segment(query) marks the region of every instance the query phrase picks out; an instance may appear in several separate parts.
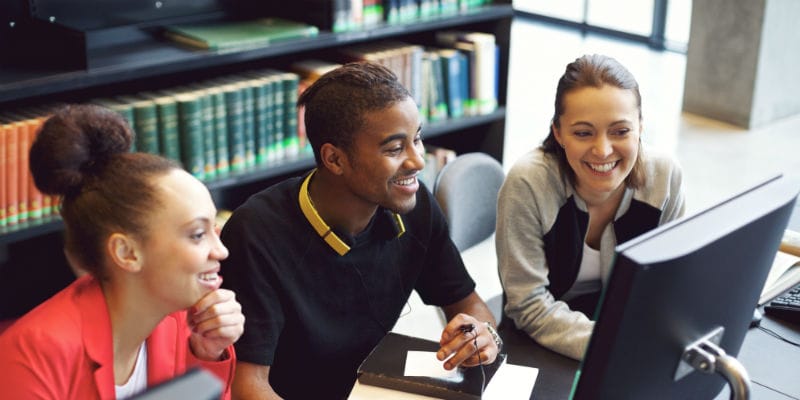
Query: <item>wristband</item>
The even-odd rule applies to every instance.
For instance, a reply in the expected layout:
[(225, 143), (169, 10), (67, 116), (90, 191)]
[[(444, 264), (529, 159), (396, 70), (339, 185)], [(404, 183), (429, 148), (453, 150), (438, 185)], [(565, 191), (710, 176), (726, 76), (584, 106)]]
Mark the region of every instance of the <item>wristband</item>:
[(494, 327), (488, 322), (484, 322), (486, 326), (487, 331), (489, 332), (498, 349), (498, 351), (502, 348), (503, 342), (502, 338), (500, 336)]

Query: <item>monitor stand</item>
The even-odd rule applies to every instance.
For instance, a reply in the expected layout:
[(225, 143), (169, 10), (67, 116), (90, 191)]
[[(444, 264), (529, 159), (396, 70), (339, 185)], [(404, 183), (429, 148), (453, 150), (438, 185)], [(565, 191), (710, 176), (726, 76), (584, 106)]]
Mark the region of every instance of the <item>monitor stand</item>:
[(750, 378), (744, 366), (734, 357), (727, 355), (723, 349), (718, 346), (724, 333), (724, 327), (717, 327), (708, 334), (686, 347), (683, 353), (675, 374), (675, 382), (693, 371), (697, 370), (709, 374), (718, 373), (726, 379), (730, 387), (731, 400), (746, 400), (750, 398)]

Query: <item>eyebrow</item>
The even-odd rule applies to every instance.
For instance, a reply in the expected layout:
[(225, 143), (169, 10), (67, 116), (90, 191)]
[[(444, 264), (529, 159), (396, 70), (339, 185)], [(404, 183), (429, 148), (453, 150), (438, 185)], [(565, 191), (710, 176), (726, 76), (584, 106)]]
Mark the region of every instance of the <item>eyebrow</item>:
[(398, 133), (389, 136), (381, 141), (381, 142), (378, 144), (382, 146), (395, 140), (404, 140), (406, 137), (406, 135), (402, 133)]
[(188, 227), (193, 224), (197, 222), (204, 223), (202, 224), (207, 224), (213, 222), (211, 221), (213, 220), (206, 217), (200, 216), (194, 218), (187, 222), (181, 225), (184, 227)]
[[(406, 134), (402, 133), (398, 133), (391, 135), (384, 139), (378, 145), (382, 146), (391, 142), (395, 140), (404, 140), (407, 136)], [(421, 132), (422, 128), (422, 124), (421, 122), (415, 133), (415, 134), (419, 134)]]
[[(594, 126), (593, 124), (587, 121), (578, 121), (570, 125), (571, 126), (583, 125)], [(614, 121), (607, 126), (611, 126), (623, 123), (629, 123), (632, 121), (625, 119)]]

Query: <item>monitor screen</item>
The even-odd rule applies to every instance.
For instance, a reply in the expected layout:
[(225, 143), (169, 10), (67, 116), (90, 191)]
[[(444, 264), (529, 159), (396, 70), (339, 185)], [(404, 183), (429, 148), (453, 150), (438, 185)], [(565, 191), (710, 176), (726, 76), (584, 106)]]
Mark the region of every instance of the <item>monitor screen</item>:
[(181, 399), (204, 400), (215, 400), (220, 399), (224, 392), (223, 382), (215, 375), (197, 366), (181, 375), (149, 388), (145, 391), (129, 399), (132, 400), (166, 400)]
[(798, 185), (778, 175), (708, 209), (664, 225), (618, 246), (613, 268), (596, 313), (596, 323), (590, 343), (577, 375), (572, 394), (572, 398), (635, 399), (667, 398), (672, 399), (709, 399), (718, 394), (727, 382), (721, 375), (693, 371), (676, 380), (676, 374), (685, 348), (719, 328), (723, 329), (718, 345), (729, 355), (736, 356), (739, 351), (798, 193)]

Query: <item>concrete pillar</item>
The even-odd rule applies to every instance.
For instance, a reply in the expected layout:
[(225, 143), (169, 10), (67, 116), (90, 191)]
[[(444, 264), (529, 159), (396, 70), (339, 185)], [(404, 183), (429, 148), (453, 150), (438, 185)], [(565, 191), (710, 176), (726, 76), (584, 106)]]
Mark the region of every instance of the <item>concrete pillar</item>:
[(800, 113), (800, 19), (800, 0), (693, 0), (690, 38), (688, 47), (683, 104), (684, 111), (720, 120), (747, 128), (755, 128), (779, 119)]

